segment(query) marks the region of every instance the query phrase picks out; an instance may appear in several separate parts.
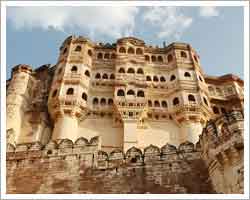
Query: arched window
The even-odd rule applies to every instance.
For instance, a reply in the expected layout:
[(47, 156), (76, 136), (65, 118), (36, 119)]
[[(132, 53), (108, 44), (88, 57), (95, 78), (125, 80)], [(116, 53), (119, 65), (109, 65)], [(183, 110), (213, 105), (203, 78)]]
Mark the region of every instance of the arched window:
[(166, 101), (162, 101), (161, 103), (162, 107), (166, 108), (167, 106), (167, 102)]
[(137, 92), (137, 97), (144, 97), (144, 91), (140, 90)]
[(186, 58), (187, 58), (187, 56), (186, 52), (182, 51), (181, 52), (181, 57)]
[(67, 51), (67, 48), (65, 48), (63, 52), (64, 55)]
[(119, 52), (120, 53), (126, 53), (126, 49), (124, 47), (120, 47)]
[(108, 99), (108, 105), (113, 105), (113, 99)]
[(108, 76), (105, 72), (102, 77), (104, 79), (108, 79)]
[(88, 53), (88, 54), (91, 58), (92, 56), (92, 52), (89, 48)]
[(116, 57), (116, 56), (113, 52), (111, 55), (111, 59), (115, 59)]
[(110, 54), (109, 53), (105, 53), (104, 55), (104, 59), (109, 59), (110, 58)]
[(100, 73), (98, 73), (95, 75), (95, 79), (100, 79), (101, 77)]
[(121, 73), (125, 73), (125, 72), (124, 68), (120, 68), (118, 72)]
[(138, 68), (137, 73), (138, 74), (144, 74), (143, 70), (140, 68)]
[(117, 91), (117, 96), (125, 96), (125, 94), (124, 90), (120, 89)]
[(86, 102), (87, 100), (87, 95), (84, 91), (82, 94), (82, 100), (83, 98)]
[(146, 76), (146, 80), (148, 81), (152, 81), (150, 76)]
[(145, 55), (145, 59), (146, 61), (150, 61), (150, 57), (147, 55)]
[(71, 71), (72, 72), (76, 73), (77, 71), (77, 67), (76, 66), (72, 66)]
[(153, 79), (154, 82), (158, 82), (159, 80), (157, 76), (154, 76)]
[(157, 101), (154, 101), (154, 106), (156, 107), (160, 107), (160, 105), (159, 101), (155, 100)]
[(174, 81), (176, 79), (175, 75), (171, 75), (170, 80), (170, 81)]
[(73, 95), (74, 91), (74, 89), (73, 88), (69, 88), (66, 93), (68, 95)]
[(189, 72), (185, 72), (184, 75), (184, 77), (191, 77), (191, 74)]
[(206, 98), (204, 96), (203, 99), (204, 103), (208, 106), (208, 103)]
[(167, 57), (168, 62), (171, 62), (173, 59), (173, 57), (170, 53)]
[(129, 68), (127, 71), (127, 73), (135, 73), (135, 70), (133, 68)]
[(82, 50), (81, 46), (77, 45), (79, 46), (76, 46), (75, 51), (80, 52)]
[(190, 95), (192, 94), (188, 95), (188, 100), (192, 102), (195, 102), (195, 98), (194, 95)]
[(161, 82), (165, 82), (167, 80), (162, 76), (161, 75), (160, 80)]
[(87, 69), (85, 72), (86, 77), (87, 76), (90, 77), (90, 73)]
[(213, 110), (214, 114), (219, 114), (219, 109), (215, 106), (214, 105)]
[(97, 58), (98, 59), (103, 59), (103, 54), (102, 53), (98, 53)]
[(110, 77), (110, 79), (115, 79), (115, 78), (114, 74), (111, 74)]
[(57, 89), (55, 90), (54, 90), (52, 94), (52, 98), (54, 98), (55, 97), (57, 93)]
[(128, 54), (134, 54), (135, 52), (133, 48), (131, 47), (129, 47), (128, 50)]
[(156, 62), (156, 56), (152, 55), (154, 56), (151, 56), (151, 60), (152, 62)]
[(148, 106), (151, 107), (152, 107), (152, 101), (150, 100), (148, 100)]
[(158, 56), (158, 62), (163, 62), (163, 60), (162, 56)]
[(127, 95), (135, 95), (135, 92), (133, 90), (129, 90), (127, 93)]
[(93, 105), (97, 105), (99, 102), (98, 98), (95, 97), (93, 100)]
[(176, 96), (173, 100), (173, 105), (178, 105), (179, 104), (179, 100)]
[(136, 51), (137, 56), (138, 55), (142, 55), (143, 54), (143, 50), (141, 48), (137, 48)]
[(105, 98), (101, 98), (100, 104), (102, 105), (106, 105), (106, 99)]

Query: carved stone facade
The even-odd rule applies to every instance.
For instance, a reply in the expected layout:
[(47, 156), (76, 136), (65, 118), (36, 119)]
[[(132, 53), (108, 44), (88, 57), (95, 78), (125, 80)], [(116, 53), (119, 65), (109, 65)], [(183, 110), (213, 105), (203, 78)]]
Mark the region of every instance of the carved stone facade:
[[(115, 44), (95, 43), (84, 37), (69, 36), (61, 45), (58, 61), (54, 66), (44, 65), (34, 70), (28, 65), (20, 65), (13, 68), (11, 79), (7, 81), (7, 131), (6, 135), (8, 143), (7, 164), (7, 184), (9, 193), (109, 193), (243, 193), (243, 118), (242, 114), (244, 97), (244, 82), (239, 78), (231, 74), (218, 77), (205, 75), (200, 65), (199, 56), (189, 44), (175, 43), (160, 48), (146, 45), (142, 40), (131, 37), (118, 39)], [(29, 171), (36, 177), (31, 179), (34, 183), (34, 187), (26, 188), (19, 180), (29, 181)], [(113, 180), (103, 188), (93, 186), (105, 180)], [(120, 186), (114, 187), (119, 179), (123, 182)], [(187, 179), (196, 180), (191, 187)], [(133, 177), (135, 182), (131, 183)]]

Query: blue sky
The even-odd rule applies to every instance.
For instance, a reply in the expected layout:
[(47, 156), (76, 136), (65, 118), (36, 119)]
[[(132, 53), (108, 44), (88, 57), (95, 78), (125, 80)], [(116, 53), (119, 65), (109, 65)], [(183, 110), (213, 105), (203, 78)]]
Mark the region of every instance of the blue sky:
[(220, 75), (231, 73), (238, 75), (243, 79), (243, 7), (104, 7), (17, 7), (9, 7), (7, 10), (7, 78), (10, 78), (11, 68), (18, 64), (28, 64), (35, 68), (47, 63), (56, 64), (60, 46), (64, 39), (70, 35), (82, 35), (99, 42), (115, 42), (117, 38), (130, 35), (142, 39), (149, 44), (162, 46), (163, 40), (168, 44), (176, 41), (190, 43), (192, 47), (196, 49), (201, 59), (202, 67), (207, 75)]

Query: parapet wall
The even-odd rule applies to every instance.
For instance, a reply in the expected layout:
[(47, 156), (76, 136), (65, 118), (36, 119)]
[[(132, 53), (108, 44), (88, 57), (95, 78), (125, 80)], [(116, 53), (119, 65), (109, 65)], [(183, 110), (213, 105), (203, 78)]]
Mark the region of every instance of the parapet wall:
[(200, 156), (199, 146), (195, 147), (192, 143), (186, 142), (177, 147), (167, 144), (161, 148), (151, 145), (142, 151), (133, 147), (126, 152), (116, 150), (110, 153), (98, 151), (98, 139), (94, 138), (89, 142), (82, 138), (74, 143), (68, 140), (64, 140), (57, 142), (51, 142), (45, 146), (38, 144), (19, 145), (15, 148), (9, 144), (8, 148), (7, 159), (7, 193), (106, 193), (197, 193), (215, 193), (209, 181), (208, 172)]

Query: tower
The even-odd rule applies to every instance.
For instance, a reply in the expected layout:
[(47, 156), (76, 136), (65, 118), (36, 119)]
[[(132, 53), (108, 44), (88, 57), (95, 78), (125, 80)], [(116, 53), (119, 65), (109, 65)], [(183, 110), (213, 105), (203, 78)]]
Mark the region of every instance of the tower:
[(116, 83), (114, 93), (115, 104), (117, 111), (120, 115), (123, 125), (124, 134), (123, 139), (123, 149), (126, 150), (133, 146), (137, 146), (138, 139), (137, 137), (136, 130), (138, 121), (143, 117), (143, 113), (145, 113), (146, 101), (146, 79), (143, 68), (144, 62), (144, 42), (135, 38), (130, 37), (128, 38), (123, 38), (117, 41), (117, 49), (116, 74)]
[(54, 127), (52, 135), (52, 139), (55, 140), (62, 139), (66, 138), (75, 141), (78, 137), (78, 121), (84, 119), (88, 113), (88, 107), (87, 109), (88, 100), (88, 93), (91, 74), (92, 56), (92, 43), (88, 39), (81, 37), (77, 37), (71, 36), (65, 40), (63, 44), (60, 49), (60, 55), (56, 67), (50, 92), (48, 104), (49, 112), (54, 122)]
[(7, 123), (6, 126), (8, 142), (11, 143), (19, 143), (21, 133), (22, 121), (22, 120), (24, 116), (24, 111), (29, 104), (29, 99), (31, 91), (30, 92), (29, 83), (32, 73), (32, 69), (30, 66), (26, 65), (16, 65), (12, 70), (11, 80), (8, 87), (6, 101), (7, 106), (6, 104), (7, 109), (6, 110), (7, 114), (6, 119)]
[(179, 138), (179, 142), (183, 142), (186, 140), (195, 143), (199, 140), (199, 136), (201, 133), (206, 121), (208, 121), (211, 116), (211, 111), (208, 88), (204, 78), (204, 74), (200, 66), (199, 57), (195, 51), (190, 45), (182, 43), (174, 43), (169, 46), (172, 50), (172, 56), (167, 55), (167, 59), (170, 63), (172, 59), (173, 65), (174, 66), (170, 77), (170, 81), (173, 85), (170, 88), (176, 88), (174, 93), (171, 95), (172, 111), (172, 116), (177, 123), (179, 124), (180, 128)]

